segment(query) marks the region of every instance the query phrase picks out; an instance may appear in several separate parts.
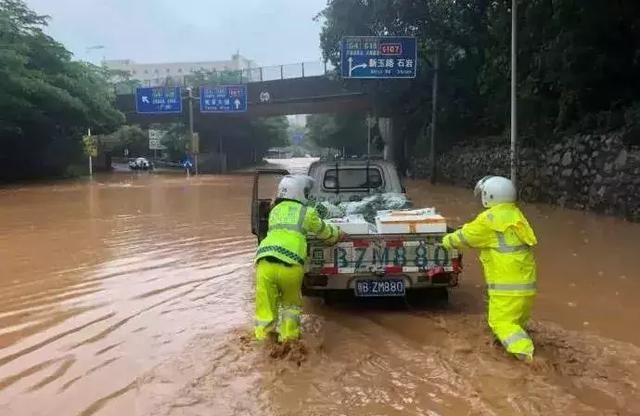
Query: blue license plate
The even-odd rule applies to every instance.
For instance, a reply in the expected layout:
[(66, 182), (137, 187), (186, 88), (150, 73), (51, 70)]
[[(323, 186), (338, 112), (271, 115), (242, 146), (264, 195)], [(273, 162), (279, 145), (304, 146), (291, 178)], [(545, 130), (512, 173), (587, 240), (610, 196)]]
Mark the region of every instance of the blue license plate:
[(405, 296), (405, 285), (404, 280), (398, 279), (382, 279), (380, 280), (358, 280), (355, 284), (355, 295), (361, 297), (370, 297), (393, 296)]

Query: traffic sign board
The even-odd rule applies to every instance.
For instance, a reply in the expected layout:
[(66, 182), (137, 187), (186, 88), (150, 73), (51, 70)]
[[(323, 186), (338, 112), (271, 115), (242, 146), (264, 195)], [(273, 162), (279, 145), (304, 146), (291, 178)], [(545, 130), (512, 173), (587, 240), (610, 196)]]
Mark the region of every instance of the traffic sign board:
[(162, 145), (162, 139), (166, 133), (165, 131), (149, 129), (148, 133), (149, 139), (149, 150), (164, 150), (168, 147)]
[(415, 37), (384, 37), (350, 36), (342, 38), (341, 47), (341, 70), (343, 78), (415, 78), (417, 66), (417, 45)]
[(200, 92), (200, 111), (204, 113), (234, 113), (247, 111), (247, 89), (246, 85), (223, 85), (225, 86), (207, 87), (201, 87)]
[(181, 87), (142, 87), (136, 89), (136, 109), (137, 113), (149, 114), (168, 113), (182, 113), (182, 106)]
[(84, 135), (86, 136), (83, 136), (83, 142), (85, 153), (89, 156), (93, 157), (97, 157), (98, 155), (98, 143), (95, 136), (88, 135)]

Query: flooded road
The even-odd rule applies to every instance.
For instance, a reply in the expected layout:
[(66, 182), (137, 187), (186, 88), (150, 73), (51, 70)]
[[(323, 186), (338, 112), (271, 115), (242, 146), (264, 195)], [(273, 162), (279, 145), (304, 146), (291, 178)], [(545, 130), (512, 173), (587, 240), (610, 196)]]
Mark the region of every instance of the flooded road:
[[(128, 173), (101, 177), (92, 182), (70, 182), (0, 189), (0, 415), (425, 415), (640, 415), (640, 301), (640, 225), (541, 205), (525, 207), (538, 236), (539, 290), (532, 329), (539, 359), (531, 367), (512, 360), (495, 346), (485, 324), (482, 279), (475, 253), (466, 253), (464, 279), (452, 293), (448, 308), (417, 310), (399, 304), (383, 308), (346, 305), (329, 307), (316, 300), (306, 300), (303, 320), (306, 351), (292, 351), (277, 359), (250, 341), (253, 303), (253, 256), (256, 242), (249, 230), (251, 176), (198, 177), (134, 175)], [(417, 206), (436, 206), (454, 222), (468, 220), (479, 208), (468, 190), (410, 182), (407, 187)]]

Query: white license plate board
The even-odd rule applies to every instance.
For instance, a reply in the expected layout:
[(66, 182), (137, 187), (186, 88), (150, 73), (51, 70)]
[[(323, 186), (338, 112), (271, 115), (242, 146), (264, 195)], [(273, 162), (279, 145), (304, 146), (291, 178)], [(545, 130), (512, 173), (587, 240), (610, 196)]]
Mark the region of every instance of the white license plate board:
[(364, 243), (343, 242), (332, 248), (313, 246), (310, 253), (311, 269), (319, 269), (323, 267), (336, 267), (340, 273), (365, 273), (375, 271), (382, 271), (386, 268), (391, 267), (401, 268), (405, 270), (426, 271), (438, 267), (447, 268), (451, 266), (451, 256), (457, 256), (457, 252), (446, 250), (436, 239), (408, 241), (398, 245), (398, 241), (388, 245), (384, 240), (372, 239)]
[(359, 297), (382, 297), (405, 296), (405, 285), (404, 280), (400, 279), (360, 279), (355, 282), (355, 288), (354, 286), (355, 295)]

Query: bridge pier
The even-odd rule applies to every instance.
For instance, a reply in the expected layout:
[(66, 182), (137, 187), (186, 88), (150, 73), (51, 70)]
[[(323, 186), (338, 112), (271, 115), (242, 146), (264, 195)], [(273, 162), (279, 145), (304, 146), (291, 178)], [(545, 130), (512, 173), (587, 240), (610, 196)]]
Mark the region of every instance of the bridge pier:
[(384, 143), (384, 159), (394, 161), (394, 140), (393, 135), (394, 131), (393, 126), (393, 119), (388, 117), (382, 117), (378, 119), (378, 125), (381, 136)]
[(397, 165), (401, 175), (404, 175), (405, 162), (407, 158), (407, 147), (400, 128), (402, 121), (402, 119), (398, 117), (382, 117), (378, 119), (378, 125), (381, 136), (384, 143), (384, 160), (391, 161)]

